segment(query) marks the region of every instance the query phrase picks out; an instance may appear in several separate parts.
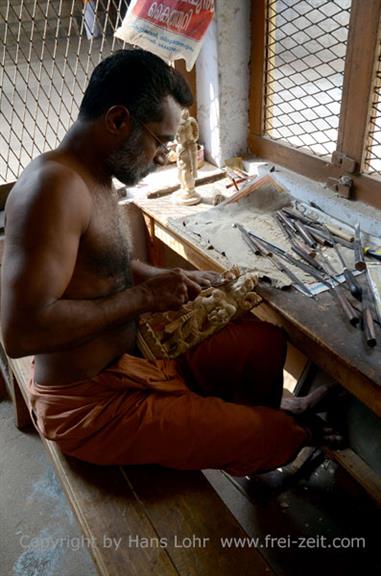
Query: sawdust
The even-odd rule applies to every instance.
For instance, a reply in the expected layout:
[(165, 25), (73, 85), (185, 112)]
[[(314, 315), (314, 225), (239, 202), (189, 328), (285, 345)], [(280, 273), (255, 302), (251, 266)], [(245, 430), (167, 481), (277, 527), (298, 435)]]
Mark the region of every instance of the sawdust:
[[(287, 205), (292, 205), (292, 198), (286, 191), (280, 192), (267, 186), (262, 190), (257, 190), (233, 204), (225, 204), (185, 218), (171, 220), (171, 225), (181, 229), (181, 233), (187, 235), (202, 248), (209, 251), (211, 256), (228, 268), (235, 264), (244, 269), (255, 269), (260, 278), (270, 281), (273, 286), (280, 288), (288, 286), (292, 283), (288, 276), (278, 270), (272, 263), (270, 258), (256, 255), (252, 252), (243, 239), (241, 232), (233, 227), (234, 223), (239, 223), (258, 236), (276, 245), (299, 258), (293, 251), (289, 242), (280, 228), (274, 215), (275, 211)], [(333, 249), (324, 247), (323, 251), (336, 272), (341, 273), (342, 267)], [(309, 275), (290, 263), (286, 263), (287, 267), (291, 269), (301, 281), (307, 284), (312, 284), (317, 281)], [(353, 267), (353, 251), (340, 246), (340, 251), (349, 266)]]

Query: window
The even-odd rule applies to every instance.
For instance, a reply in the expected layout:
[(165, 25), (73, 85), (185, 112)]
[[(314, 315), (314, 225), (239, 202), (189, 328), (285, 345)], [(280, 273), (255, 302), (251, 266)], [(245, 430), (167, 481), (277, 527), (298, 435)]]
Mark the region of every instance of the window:
[(381, 0), (252, 0), (252, 46), (249, 145), (252, 152), (312, 178), (326, 182), (344, 196), (365, 201), (381, 208), (381, 65), (379, 35), (380, 31)]
[(76, 118), (83, 93), (92, 70), (99, 61), (124, 44), (113, 37), (115, 27), (119, 26), (128, 6), (127, 0), (41, 0), (29, 0), (24, 2), (1, 2), (0, 9), (1, 14), (0, 29), (3, 40), (3, 46), (0, 76), (0, 185), (14, 181), (30, 160), (41, 153), (56, 147), (71, 124)]

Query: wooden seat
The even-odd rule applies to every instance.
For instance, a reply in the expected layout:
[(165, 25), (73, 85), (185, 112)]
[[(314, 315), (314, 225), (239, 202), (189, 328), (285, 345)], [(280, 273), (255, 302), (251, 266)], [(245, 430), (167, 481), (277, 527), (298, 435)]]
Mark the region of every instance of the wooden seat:
[[(201, 472), (179, 471), (153, 466), (97, 466), (63, 455), (54, 442), (42, 438), (61, 482), (90, 546), (99, 573), (103, 575), (121, 576), (153, 574), (163, 576), (187, 575), (202, 576), (241, 574), (271, 575), (272, 571), (258, 551), (248, 546), (225, 549), (221, 544), (221, 538), (246, 538), (246, 534)], [(7, 383), (14, 400), (17, 427), (22, 428), (31, 423), (26, 403), (26, 388), (30, 375), (30, 358), (8, 359), (9, 377)]]

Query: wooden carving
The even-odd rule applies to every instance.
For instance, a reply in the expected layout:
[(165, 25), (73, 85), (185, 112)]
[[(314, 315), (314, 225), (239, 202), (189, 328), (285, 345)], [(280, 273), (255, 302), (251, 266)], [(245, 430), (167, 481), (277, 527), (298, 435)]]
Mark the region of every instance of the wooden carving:
[(231, 320), (236, 318), (260, 303), (261, 298), (254, 290), (257, 283), (257, 278), (252, 272), (240, 276), (239, 269), (236, 267), (224, 274), (225, 282), (217, 287), (211, 287), (204, 290), (194, 300), (187, 303), (178, 310), (158, 313), (141, 315), (139, 324), (138, 345), (147, 358), (174, 358), (223, 327)]

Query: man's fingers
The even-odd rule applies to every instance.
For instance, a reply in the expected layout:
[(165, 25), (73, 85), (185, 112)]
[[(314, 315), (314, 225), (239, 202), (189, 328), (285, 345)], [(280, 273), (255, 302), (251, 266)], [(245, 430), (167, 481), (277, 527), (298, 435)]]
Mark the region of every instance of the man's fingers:
[(185, 276), (185, 280), (184, 280), (188, 291), (189, 297), (189, 299), (192, 299), (198, 295), (201, 291), (201, 287), (199, 283), (195, 282), (188, 277)]

